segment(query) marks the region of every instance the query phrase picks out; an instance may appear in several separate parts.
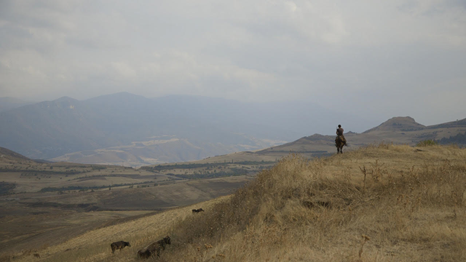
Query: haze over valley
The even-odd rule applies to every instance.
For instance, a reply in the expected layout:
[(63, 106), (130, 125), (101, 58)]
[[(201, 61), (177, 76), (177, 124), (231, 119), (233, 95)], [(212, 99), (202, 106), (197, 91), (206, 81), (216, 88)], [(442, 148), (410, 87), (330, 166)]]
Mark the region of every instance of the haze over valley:
[[(119, 93), (81, 101), (66, 97), (11, 109), (0, 113), (0, 145), (18, 152), (30, 158), (83, 163), (114, 164), (129, 166), (137, 166), (160, 163), (199, 160), (207, 157), (235, 152), (257, 150), (285, 143), (316, 132), (333, 133), (336, 119), (344, 114), (333, 112), (309, 103), (248, 103), (231, 100), (188, 96), (171, 96), (151, 99), (127, 93)], [(369, 126), (364, 120), (349, 115), (344, 117), (350, 123), (347, 128)]]
[[(334, 153), (333, 132), (339, 120), (344, 118), (343, 126), (347, 133), (350, 149), (382, 141), (413, 145), (422, 140), (431, 139), (445, 141), (466, 131), (464, 127), (465, 119), (426, 127), (409, 117), (395, 117), (381, 124), (377, 127), (369, 126), (370, 121), (365, 121), (356, 117), (335, 112), (307, 103), (248, 103), (231, 100), (188, 96), (170, 96), (151, 99), (127, 93), (118, 93), (81, 101), (66, 97), (57, 100), (40, 102), (23, 106), (20, 102), (14, 106), (4, 103), (11, 108), (0, 113), (0, 145), (24, 155), (28, 158), (89, 164), (123, 165), (136, 167), (155, 164), (193, 161), (238, 152), (250, 151), (271, 152), (282, 147), (282, 153), (267, 159), (275, 161), (289, 152), (305, 152), (311, 157)], [(305, 144), (305, 148), (280, 146), (289, 142)]]

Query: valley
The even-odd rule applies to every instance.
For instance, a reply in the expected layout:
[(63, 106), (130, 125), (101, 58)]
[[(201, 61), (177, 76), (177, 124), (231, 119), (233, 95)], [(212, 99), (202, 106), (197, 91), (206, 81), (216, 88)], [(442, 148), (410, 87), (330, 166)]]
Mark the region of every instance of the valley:
[(0, 148), (0, 236), (2, 240), (0, 252), (14, 252), (26, 248), (39, 248), (50, 245), (54, 245), (93, 229), (138, 218), (178, 207), (190, 205), (233, 193), (237, 189), (252, 179), (257, 172), (272, 166), (274, 162), (182, 163), (148, 166), (137, 169), (121, 166), (80, 164), (65, 162), (37, 162), (4, 148)]

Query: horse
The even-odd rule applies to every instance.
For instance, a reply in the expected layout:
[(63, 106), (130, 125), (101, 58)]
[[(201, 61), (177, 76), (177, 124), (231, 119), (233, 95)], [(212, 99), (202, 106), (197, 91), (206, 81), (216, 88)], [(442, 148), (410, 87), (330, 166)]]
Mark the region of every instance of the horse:
[(114, 253), (115, 250), (119, 250), (122, 251), (120, 250), (126, 247), (126, 246), (131, 247), (130, 243), (129, 242), (121, 241), (117, 241), (119, 242), (115, 242), (111, 244), (112, 253)]
[(348, 145), (346, 144), (346, 140), (343, 136), (343, 140), (340, 136), (337, 136), (335, 140), (335, 145), (337, 148), (337, 154), (339, 153), (343, 153), (343, 151), (342, 150), (345, 145)]
[(166, 246), (166, 245), (171, 244), (171, 240), (169, 236), (166, 237), (151, 244), (146, 248), (138, 251), (138, 256), (141, 258), (147, 258), (157, 255), (155, 256), (159, 257), (162, 250), (165, 250)]

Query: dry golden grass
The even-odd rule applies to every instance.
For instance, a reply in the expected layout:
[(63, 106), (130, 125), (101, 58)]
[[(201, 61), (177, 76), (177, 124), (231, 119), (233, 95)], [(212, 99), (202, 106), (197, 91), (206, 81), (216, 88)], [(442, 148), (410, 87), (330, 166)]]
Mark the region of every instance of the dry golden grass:
[(202, 217), (191, 216), (175, 227), (172, 238), (174, 243), (172, 249), (162, 255), (161, 261), (466, 261), (466, 221), (465, 206), (466, 178), (466, 149), (439, 146), (418, 148), (381, 144), (369, 146), (353, 152), (310, 162), (297, 156), (287, 157), (272, 169), (260, 173), (254, 181), (238, 191), (228, 202), (220, 203)]
[[(206, 211), (195, 215), (190, 214), (191, 207), (168, 211), (164, 213), (123, 224), (93, 231), (59, 246), (47, 248), (38, 252), (45, 261), (136, 261), (136, 251), (167, 234), (171, 235), (172, 243), (157, 261), (369, 261), (466, 261), (466, 211), (465, 204), (466, 182), (466, 150), (455, 147), (435, 146), (418, 148), (385, 144), (369, 146), (349, 153), (311, 161), (292, 155), (284, 159), (273, 168), (262, 172), (252, 181), (229, 198), (218, 199), (201, 205)], [(133, 247), (111, 254), (109, 244), (119, 240), (130, 241)], [(21, 260), (33, 261), (32, 255), (25, 255)]]
[[(69, 240), (61, 244), (53, 246), (44, 246), (41, 248), (31, 250), (27, 249), (14, 253), (0, 254), (0, 261), (54, 261), (58, 262), (69, 261), (134, 261), (138, 250), (163, 237), (170, 234), (176, 224), (187, 216), (191, 215), (191, 209), (201, 206), (195, 205), (182, 208), (178, 208), (150, 216), (127, 222), (90, 231), (78, 237)], [(111, 254), (110, 244), (122, 240), (131, 242), (131, 246)], [(217, 203), (225, 200), (228, 196), (215, 199), (202, 204), (202, 207), (207, 210)], [(41, 258), (34, 257), (34, 254), (38, 254)]]

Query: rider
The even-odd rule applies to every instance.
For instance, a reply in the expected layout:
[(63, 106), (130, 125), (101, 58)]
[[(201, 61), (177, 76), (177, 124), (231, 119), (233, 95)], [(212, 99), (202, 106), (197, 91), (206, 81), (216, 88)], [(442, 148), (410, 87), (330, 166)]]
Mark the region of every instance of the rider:
[(346, 143), (346, 140), (343, 134), (344, 130), (341, 126), (342, 125), (338, 125), (338, 127), (336, 131), (337, 138), (336, 139), (336, 140), (339, 139), (344, 143)]

